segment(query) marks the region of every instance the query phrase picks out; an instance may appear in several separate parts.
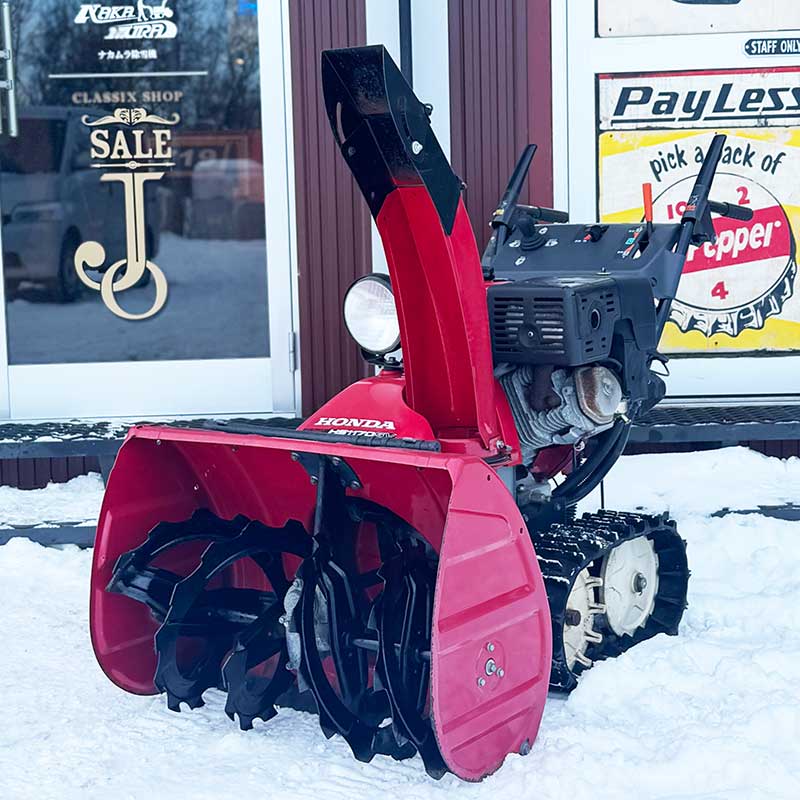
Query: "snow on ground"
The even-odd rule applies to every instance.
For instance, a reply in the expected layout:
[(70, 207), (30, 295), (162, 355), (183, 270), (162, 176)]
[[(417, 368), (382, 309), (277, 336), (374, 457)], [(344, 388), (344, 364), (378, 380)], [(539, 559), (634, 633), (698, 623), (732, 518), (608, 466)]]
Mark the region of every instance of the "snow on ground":
[(104, 489), (103, 481), (99, 474), (93, 473), (73, 478), (70, 482), (49, 484), (46, 488), (23, 491), (6, 486), (0, 486), (0, 529), (8, 527), (27, 526), (54, 522), (80, 524), (93, 524), (97, 522)]
[[(0, 694), (0, 798), (77, 798), (190, 798), (268, 797), (274, 800), (371, 800), (381, 796), (433, 800), (441, 797), (561, 800), (785, 800), (800, 797), (800, 633), (796, 603), (800, 592), (800, 524), (752, 515), (708, 516), (725, 505), (738, 510), (800, 500), (800, 460), (783, 462), (740, 449), (704, 453), (623, 458), (606, 485), (607, 505), (625, 509), (671, 510), (689, 544), (691, 567), (690, 604), (678, 637), (657, 637), (619, 658), (594, 667), (568, 699), (550, 697), (537, 743), (528, 757), (511, 756), (497, 773), (476, 786), (448, 776), (438, 783), (426, 778), (419, 759), (400, 764), (379, 756), (369, 765), (354, 761), (342, 739), (325, 740), (313, 716), (290, 711), (249, 733), (242, 733), (223, 715), (224, 696), (209, 691), (205, 709), (178, 715), (167, 711), (162, 698), (133, 697), (118, 690), (102, 675), (92, 655), (87, 626), (87, 601), (91, 553), (73, 548), (47, 549), (20, 539), (0, 548), (0, 606), (3, 610), (2, 690)], [(96, 513), (94, 493), (86, 492), (86, 513)]]

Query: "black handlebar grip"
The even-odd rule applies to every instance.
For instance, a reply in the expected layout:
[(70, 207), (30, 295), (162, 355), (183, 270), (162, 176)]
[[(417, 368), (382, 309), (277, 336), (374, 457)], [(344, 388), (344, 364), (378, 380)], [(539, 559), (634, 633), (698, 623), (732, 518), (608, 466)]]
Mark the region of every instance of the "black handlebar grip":
[(569, 216), (568, 212), (561, 211), (549, 208), (534, 206), (530, 206), (520, 204), (516, 207), (532, 215), (537, 222), (562, 223), (569, 223)]
[(722, 216), (747, 222), (752, 220), (754, 215), (752, 209), (724, 202), (709, 201), (709, 207), (711, 211)]

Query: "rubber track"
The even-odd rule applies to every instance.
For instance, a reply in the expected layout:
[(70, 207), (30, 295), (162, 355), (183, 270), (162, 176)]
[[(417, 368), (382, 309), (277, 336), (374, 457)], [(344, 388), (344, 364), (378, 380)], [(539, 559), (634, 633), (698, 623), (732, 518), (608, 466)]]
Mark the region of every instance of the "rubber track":
[(569, 693), (577, 683), (577, 677), (584, 668), (576, 663), (573, 671), (567, 666), (563, 642), (564, 619), (567, 599), (577, 576), (585, 568), (597, 562), (590, 573), (598, 574), (599, 560), (621, 543), (640, 537), (652, 538), (659, 561), (659, 585), (652, 614), (645, 625), (631, 635), (617, 636), (609, 627), (603, 615), (595, 615), (595, 627), (603, 636), (602, 643), (589, 645), (585, 655), (593, 661), (617, 656), (631, 647), (660, 633), (676, 635), (685, 608), (689, 573), (686, 554), (686, 543), (678, 535), (675, 522), (666, 515), (653, 516), (633, 513), (603, 511), (593, 514), (585, 514), (578, 520), (565, 524), (556, 524), (545, 530), (532, 532), (531, 536), (547, 591), (553, 627), (553, 659), (551, 667), (550, 690)]

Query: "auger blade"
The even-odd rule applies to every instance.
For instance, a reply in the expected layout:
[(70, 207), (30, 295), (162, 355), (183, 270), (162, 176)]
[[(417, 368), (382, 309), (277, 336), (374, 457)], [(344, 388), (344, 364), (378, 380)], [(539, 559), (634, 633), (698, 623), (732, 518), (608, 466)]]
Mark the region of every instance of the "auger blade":
[(381, 573), (385, 581), (383, 594), (377, 604), (375, 621), (379, 634), (380, 649), (376, 670), (390, 703), (393, 727), (397, 741), (409, 741), (420, 754), (428, 774), (439, 780), (448, 770), (438, 747), (427, 711), (430, 680), (430, 644), (436, 569), (434, 564), (427, 564), (423, 547), (407, 548), (383, 566)]
[[(252, 521), (234, 538), (213, 543), (205, 550), (198, 568), (176, 586), (165, 621), (155, 636), (157, 665), (154, 683), (159, 690), (166, 693), (170, 709), (181, 702), (202, 703), (202, 693), (208, 688), (224, 686), (222, 663), (226, 655), (238, 646), (236, 635), (256, 624), (273, 609), (280, 611), (288, 585), (282, 562), (283, 553), (291, 553), (299, 557), (310, 552), (310, 540), (300, 523), (290, 522), (281, 529), (273, 529), (260, 523)], [(209, 583), (236, 562), (248, 557), (259, 566), (272, 589), (270, 593), (242, 587), (207, 590)], [(230, 713), (239, 713), (236, 701), (246, 699), (251, 704), (242, 709), (241, 721), (252, 723), (252, 694), (243, 691), (235, 680), (238, 676), (234, 661), (233, 679), (234, 697), (227, 709)], [(246, 669), (241, 678), (246, 684)]]

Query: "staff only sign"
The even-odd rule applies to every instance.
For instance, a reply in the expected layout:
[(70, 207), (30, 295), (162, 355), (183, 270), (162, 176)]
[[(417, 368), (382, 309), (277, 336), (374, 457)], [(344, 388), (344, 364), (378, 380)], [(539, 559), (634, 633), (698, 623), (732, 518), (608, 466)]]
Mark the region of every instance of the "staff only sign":
[(632, 75), (599, 75), (598, 155), (600, 216), (604, 222), (640, 219), (643, 212), (639, 184), (652, 183), (656, 221), (679, 221), (692, 184), (714, 132), (725, 132), (729, 137), (712, 196), (754, 209), (754, 219), (748, 223), (719, 218), (714, 221), (719, 241), (691, 250), (661, 347), (670, 352), (800, 351), (800, 284), (797, 280), (796, 241), (800, 230), (800, 67), (769, 70), (740, 70), (655, 73)]

